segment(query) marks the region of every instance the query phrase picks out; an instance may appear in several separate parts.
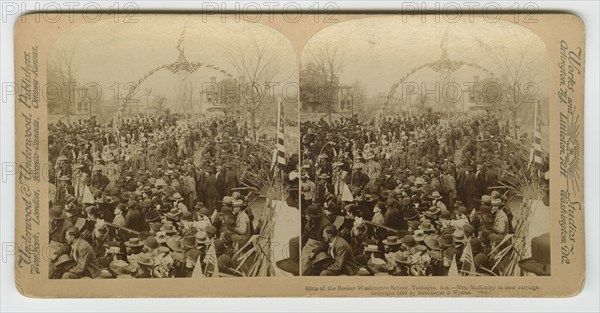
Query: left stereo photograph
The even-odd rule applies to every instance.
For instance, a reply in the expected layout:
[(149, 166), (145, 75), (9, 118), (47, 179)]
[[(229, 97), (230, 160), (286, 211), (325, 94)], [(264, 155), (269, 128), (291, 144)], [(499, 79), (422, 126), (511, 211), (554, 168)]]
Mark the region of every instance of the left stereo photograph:
[(299, 141), (297, 99), (281, 91), (298, 84), (294, 49), (286, 37), (268, 26), (248, 23), (222, 23), (217, 19), (183, 16), (175, 19), (168, 16), (137, 17), (137, 24), (114, 23), (113, 19), (73, 26), (60, 33), (48, 50), (45, 72), (47, 83), (47, 165), (48, 238), (38, 243), (47, 248), (48, 278), (53, 279), (80, 279), (291, 276), (298, 275), (298, 246), (299, 226), (297, 165)]

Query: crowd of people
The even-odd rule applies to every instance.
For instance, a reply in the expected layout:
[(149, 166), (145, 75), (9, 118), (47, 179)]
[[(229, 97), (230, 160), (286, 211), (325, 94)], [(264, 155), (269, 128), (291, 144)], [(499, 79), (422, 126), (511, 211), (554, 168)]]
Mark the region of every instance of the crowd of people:
[(260, 226), (254, 218), (245, 184), (245, 172), (248, 168), (270, 166), (259, 157), (259, 150), (275, 146), (273, 139), (263, 137), (253, 140), (242, 122), (231, 116), (190, 116), (168, 114), (152, 117), (140, 115), (121, 119), (117, 122), (99, 123), (95, 117), (71, 123), (58, 122), (49, 125), (48, 151), (50, 165), (50, 239), (52, 254), (50, 277), (57, 279), (100, 278), (152, 278), (224, 276), (243, 276), (246, 267), (251, 266), (240, 257), (245, 245)]
[(355, 116), (351, 118), (342, 117), (333, 121), (305, 121), (301, 123), (301, 164), (302, 242), (301, 259), (303, 275), (382, 275), (403, 276), (498, 275), (502, 270), (503, 263), (490, 260), (490, 251), (511, 243), (503, 240), (506, 235), (513, 232), (513, 218), (510, 210), (506, 205), (511, 196), (505, 189), (495, 187), (500, 185), (504, 168), (527, 170), (527, 165), (516, 158), (521, 142), (510, 137), (507, 122), (493, 115), (482, 113), (451, 115), (430, 112), (416, 115), (405, 114), (392, 117), (379, 117), (371, 121), (361, 121)]

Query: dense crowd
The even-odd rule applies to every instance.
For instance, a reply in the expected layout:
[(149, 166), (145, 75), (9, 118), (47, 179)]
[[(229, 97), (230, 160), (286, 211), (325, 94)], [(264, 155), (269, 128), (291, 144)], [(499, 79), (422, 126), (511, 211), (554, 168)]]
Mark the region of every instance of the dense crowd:
[(527, 165), (515, 156), (521, 142), (511, 139), (506, 121), (485, 113), (454, 115), (427, 113), (418, 115), (403, 115), (376, 119), (369, 122), (360, 121), (357, 117), (343, 118), (330, 122), (323, 120), (301, 122), (302, 170), (301, 177), (302, 227), (301, 260), (304, 275), (392, 275), (397, 276), (496, 275), (502, 270), (503, 263), (496, 264), (489, 259), (490, 251), (511, 243), (502, 239), (514, 230), (511, 211), (506, 205), (511, 195), (499, 187), (504, 169), (527, 170)]
[(67, 124), (60, 121), (49, 126), (50, 193), (50, 241), (53, 253), (50, 278), (150, 278), (220, 276), (241, 276), (248, 264), (243, 262), (240, 251), (260, 226), (255, 222), (244, 185), (246, 168), (269, 166), (258, 155), (259, 150), (274, 145), (273, 139), (252, 140), (243, 124), (232, 116), (193, 117), (169, 114), (155, 117), (139, 116), (121, 119), (118, 123), (99, 123), (95, 117)]

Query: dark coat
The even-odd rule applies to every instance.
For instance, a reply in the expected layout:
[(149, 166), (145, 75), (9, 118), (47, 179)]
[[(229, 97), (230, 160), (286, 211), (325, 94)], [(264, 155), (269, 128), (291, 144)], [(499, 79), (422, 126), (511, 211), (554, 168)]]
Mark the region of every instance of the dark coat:
[(350, 275), (356, 275), (359, 269), (359, 265), (356, 261), (355, 256), (349, 244), (342, 238), (338, 236), (335, 240), (332, 247), (329, 248), (328, 254), (333, 256), (334, 262), (325, 269), (331, 271), (336, 273)]

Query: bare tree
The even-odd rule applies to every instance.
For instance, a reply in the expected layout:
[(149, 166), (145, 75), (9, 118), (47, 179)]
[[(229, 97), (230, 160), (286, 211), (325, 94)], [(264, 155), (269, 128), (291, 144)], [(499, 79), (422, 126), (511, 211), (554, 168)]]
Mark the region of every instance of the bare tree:
[(64, 101), (63, 105), (65, 106), (65, 113), (69, 122), (70, 122), (70, 108), (75, 100), (74, 95), (70, 93), (75, 90), (73, 85), (76, 81), (75, 77), (79, 68), (79, 64), (76, 64), (74, 60), (76, 54), (77, 46), (75, 45), (69, 47), (65, 47), (55, 53), (53, 58), (50, 63), (53, 70), (57, 72), (59, 81), (55, 82), (60, 85), (59, 89), (67, 88), (66, 92), (62, 92), (62, 98)]
[(252, 38), (250, 45), (242, 47), (238, 42), (236, 50), (231, 50), (226, 52), (231, 63), (241, 79), (238, 83), (240, 98), (239, 104), (244, 111), (248, 113), (252, 130), (252, 139), (258, 141), (256, 119), (257, 115), (265, 106), (269, 101), (269, 95), (272, 95), (274, 90), (276, 77), (280, 74), (280, 65), (276, 54), (273, 48), (275, 38), (263, 38), (260, 42), (256, 38)]
[(341, 42), (328, 42), (328, 43), (310, 52), (313, 61), (321, 72), (325, 81), (325, 86), (321, 87), (324, 92), (319, 94), (323, 97), (322, 101), (326, 104), (328, 110), (330, 123), (332, 116), (332, 107), (337, 97), (339, 82), (339, 74), (343, 68), (343, 63), (339, 55), (341, 44)]
[(504, 105), (510, 114), (513, 125), (516, 131), (517, 124), (516, 122), (520, 112), (523, 108), (523, 104), (531, 101), (531, 95), (537, 94), (539, 90), (541, 80), (540, 79), (541, 69), (540, 58), (533, 54), (525, 48), (522, 49), (517, 57), (510, 57), (505, 48), (498, 48), (494, 49), (479, 39), (477, 39), (480, 44), (485, 50), (491, 58), (505, 81), (501, 81), (503, 89), (502, 94)]

